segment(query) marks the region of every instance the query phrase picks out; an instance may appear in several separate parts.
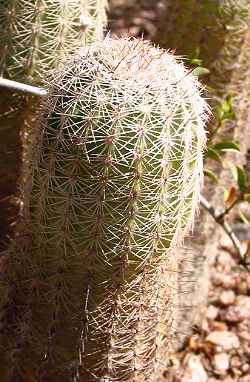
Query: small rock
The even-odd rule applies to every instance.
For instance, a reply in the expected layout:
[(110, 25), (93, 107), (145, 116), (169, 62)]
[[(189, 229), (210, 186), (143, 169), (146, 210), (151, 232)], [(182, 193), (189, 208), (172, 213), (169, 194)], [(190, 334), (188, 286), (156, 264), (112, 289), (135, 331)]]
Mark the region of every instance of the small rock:
[(232, 306), (227, 309), (228, 310), (221, 311), (220, 316), (221, 319), (231, 323), (236, 323), (240, 322), (244, 320), (244, 314), (238, 307)]
[(235, 305), (239, 308), (245, 319), (250, 319), (250, 298), (249, 296), (239, 295), (236, 299)]
[(224, 306), (228, 306), (233, 304), (235, 300), (235, 295), (234, 291), (230, 290), (226, 290), (228, 291), (223, 291), (221, 294), (219, 299), (220, 303), (224, 305)]
[(187, 362), (187, 365), (185, 369), (183, 377), (182, 377), (180, 382), (207, 382), (208, 377), (207, 376), (206, 372), (199, 357), (193, 354), (191, 354)]
[(209, 305), (207, 309), (206, 314), (207, 319), (211, 320), (215, 320), (216, 319), (218, 315), (219, 309), (213, 305)]
[(237, 348), (239, 348), (240, 344), (238, 337), (233, 333), (228, 331), (213, 331), (206, 337), (206, 341), (218, 346), (225, 350), (229, 350)]
[(241, 364), (241, 359), (237, 356), (233, 356), (231, 359), (230, 364), (232, 368), (240, 368)]
[(222, 274), (217, 272), (216, 273), (213, 277), (213, 284), (216, 286), (221, 286), (226, 289), (234, 289), (236, 285), (235, 280), (231, 275)]
[(246, 373), (248, 370), (249, 372), (250, 366), (248, 363), (244, 363), (246, 364), (243, 364), (241, 368), (244, 373)]
[(228, 252), (224, 251), (220, 251), (220, 252), (217, 257), (217, 264), (221, 266), (223, 268), (227, 270), (231, 270), (230, 269), (235, 263), (232, 257)]
[(213, 362), (217, 373), (222, 375), (226, 373), (229, 368), (229, 355), (226, 353), (218, 353), (220, 354), (215, 354), (214, 359), (213, 357)]
[(250, 319), (250, 298), (249, 296), (239, 295), (241, 296), (237, 296), (235, 302), (235, 306), (233, 306), (229, 307), (226, 311), (221, 312), (220, 317), (224, 320), (228, 322), (232, 322), (233, 323), (240, 322), (246, 319)]

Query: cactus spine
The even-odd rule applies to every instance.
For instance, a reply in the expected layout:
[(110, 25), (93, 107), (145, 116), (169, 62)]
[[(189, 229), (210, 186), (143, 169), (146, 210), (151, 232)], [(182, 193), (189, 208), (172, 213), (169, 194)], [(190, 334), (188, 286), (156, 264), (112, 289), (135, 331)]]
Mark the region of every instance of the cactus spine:
[[(103, 38), (103, 32), (106, 25), (106, 0), (0, 0), (0, 75), (10, 79), (36, 85), (43, 84), (49, 70), (58, 67), (61, 61), (80, 47), (92, 42)], [(0, 133), (1, 173), (0, 187), (1, 211), (0, 219), (5, 227), (9, 225), (2, 215), (5, 209), (9, 210), (9, 201), (17, 192), (17, 185), (20, 174), (20, 164), (27, 153), (21, 148), (28, 145), (27, 131), (34, 125), (35, 121), (34, 109), (38, 107), (38, 101), (33, 99), (4, 89), (0, 89), (1, 102), (0, 107)], [(23, 142), (21, 144), (20, 130)]]
[[(204, 125), (207, 107), (200, 95), (199, 84), (173, 56), (140, 40), (115, 40), (107, 38), (103, 43), (93, 45), (55, 74), (52, 81), (41, 124), (34, 147), (33, 181), (26, 193), (26, 223), (31, 234), (27, 245), (22, 237), (7, 259), (1, 289), (7, 302), (5, 310), (1, 309), (3, 330), (0, 351), (8, 382), (17, 375), (23, 380), (30, 374), (34, 379), (50, 381), (154, 381), (154, 374), (166, 355), (174, 328), (174, 318), (178, 303), (176, 288), (179, 260), (175, 250), (192, 223), (198, 202), (202, 176), (202, 151), (205, 140)], [(6, 291), (5, 283), (12, 286)]]

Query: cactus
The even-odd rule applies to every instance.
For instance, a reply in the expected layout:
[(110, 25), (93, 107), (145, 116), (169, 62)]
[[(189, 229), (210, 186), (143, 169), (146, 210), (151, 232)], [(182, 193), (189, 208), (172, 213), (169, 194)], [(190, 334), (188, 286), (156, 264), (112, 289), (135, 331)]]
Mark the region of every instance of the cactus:
[(39, 84), (51, 69), (58, 66), (61, 60), (64, 60), (70, 53), (74, 53), (80, 46), (103, 38), (103, 29), (106, 23), (106, 16), (105, 12), (106, 4), (106, 0), (19, 0), (2, 0), (0, 4), (0, 19), (1, 23), (0, 38), (0, 51), (3, 53), (0, 61), (0, 74), (5, 77), (19, 81), (30, 82), (34, 84)]
[(250, 4), (248, 0), (205, 0), (201, 1), (195, 0), (181, 0), (179, 1), (165, 0), (166, 10), (160, 21), (158, 31), (153, 40), (165, 48), (175, 49), (178, 54), (188, 56), (192, 55), (198, 47), (200, 50), (200, 57), (204, 66), (210, 70), (210, 74), (204, 77), (204, 82), (208, 85), (213, 96), (212, 102), (215, 103), (216, 99), (223, 97), (233, 72), (237, 65), (237, 60), (244, 38), (245, 33), (250, 24)]
[[(102, 39), (104, 28), (106, 24), (106, 0), (0, 0), (0, 76), (19, 81), (36, 85), (43, 84), (49, 70), (58, 67), (62, 61), (70, 54), (75, 52), (79, 47), (96, 40)], [(0, 89), (0, 131), (1, 175), (0, 186), (1, 214), (0, 219), (3, 225), (10, 228), (10, 224), (4, 216), (4, 210), (10, 210), (10, 202), (17, 193), (18, 185), (18, 179), (20, 175), (20, 163), (25, 160), (26, 150), (22, 148), (28, 145), (27, 133), (30, 129), (31, 114), (34, 114), (34, 109), (38, 108), (39, 101), (4, 89)], [(15, 207), (12, 221), (16, 219)]]
[(154, 47), (143, 40), (106, 38), (102, 43), (95, 43), (54, 75), (33, 149), (33, 176), (25, 192), (25, 216), (28, 235), (18, 238), (6, 259), (0, 290), (2, 295), (0, 356), (6, 381), (18, 380), (73, 381), (155, 381), (155, 376), (170, 347), (178, 305), (177, 280), (179, 261), (177, 247), (191, 226), (197, 206), (202, 178), (202, 152), (205, 141), (204, 124), (207, 117), (207, 106), (200, 94), (200, 87), (196, 78), (189, 74), (181, 62), (165, 51)]

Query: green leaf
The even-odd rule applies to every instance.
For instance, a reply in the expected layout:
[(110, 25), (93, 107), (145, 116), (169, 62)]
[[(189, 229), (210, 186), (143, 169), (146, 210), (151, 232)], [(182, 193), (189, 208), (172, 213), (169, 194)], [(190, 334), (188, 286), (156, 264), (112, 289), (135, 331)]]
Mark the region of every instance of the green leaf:
[(218, 150), (212, 149), (214, 148), (209, 148), (206, 153), (206, 157), (210, 157), (209, 158), (214, 160), (220, 163), (221, 164), (223, 164), (223, 161), (220, 155), (217, 151)]
[(245, 191), (244, 190), (246, 186), (247, 179), (246, 174), (244, 170), (241, 166), (236, 165), (231, 165), (230, 167), (234, 178), (236, 181), (241, 191)]
[(221, 105), (222, 110), (227, 113), (231, 111), (232, 109), (233, 102), (233, 98), (232, 95), (227, 95)]
[(239, 166), (235, 166), (237, 167), (237, 174), (238, 174), (237, 178), (237, 182), (239, 186), (240, 190), (244, 190), (244, 187), (245, 189), (247, 179), (246, 174), (243, 168)]
[(201, 66), (202, 64), (202, 60), (198, 58), (191, 58), (188, 60), (188, 64), (190, 65)]
[(231, 120), (235, 118), (235, 114), (233, 110), (233, 99), (232, 95), (227, 95), (220, 105), (216, 108), (216, 112), (217, 116), (220, 121), (229, 120)]
[(244, 194), (244, 200), (249, 203), (250, 203), (250, 194), (248, 193), (249, 194)]
[(213, 171), (208, 169), (204, 169), (204, 175), (210, 178), (214, 183), (218, 183), (219, 181), (218, 177)]
[(209, 69), (206, 68), (201, 66), (196, 67), (192, 72), (193, 74), (194, 75), (198, 77), (200, 77), (206, 75), (210, 73)]
[(234, 142), (230, 141), (222, 141), (216, 144), (212, 147), (214, 150), (223, 151), (235, 151), (239, 152), (240, 150), (240, 148), (238, 144)]
[(187, 58), (188, 62), (190, 63), (191, 60), (198, 59), (200, 58), (200, 47), (196, 47), (189, 55)]
[(202, 67), (202, 60), (200, 57), (200, 48), (198, 47), (188, 56), (187, 60), (187, 64), (192, 66), (196, 66), (192, 71), (192, 73), (196, 76), (200, 77), (201, 76), (206, 75), (211, 72), (207, 69), (208, 68)]

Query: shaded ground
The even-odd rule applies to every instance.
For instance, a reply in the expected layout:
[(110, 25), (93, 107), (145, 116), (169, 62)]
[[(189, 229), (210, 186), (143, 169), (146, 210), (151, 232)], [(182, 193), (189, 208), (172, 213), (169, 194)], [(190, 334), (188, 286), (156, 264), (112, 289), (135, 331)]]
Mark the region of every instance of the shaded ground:
[(115, 35), (120, 37), (123, 36), (134, 36), (138, 37), (143, 35), (147, 39), (151, 39), (156, 32), (157, 28), (157, 24), (160, 16), (164, 9), (164, 1), (158, 0), (109, 0), (110, 7), (109, 18), (109, 30)]
[[(177, 354), (172, 357), (172, 366), (164, 375), (167, 382), (214, 382), (218, 381), (231, 382), (250, 382), (250, 274), (244, 269), (238, 265), (239, 259), (227, 237), (223, 236), (211, 271), (212, 275), (210, 285), (209, 301), (203, 313), (201, 321), (187, 340), (185, 347)], [(164, 8), (163, 2), (159, 0), (110, 0), (110, 24), (109, 28), (115, 36), (133, 36), (137, 37), (143, 34), (145, 38), (151, 39), (157, 30), (157, 23), (160, 15)], [(250, 232), (243, 225), (236, 222), (238, 216), (234, 216), (234, 227), (238, 232), (242, 245), (246, 246), (250, 238)], [(246, 207), (246, 213), (250, 216), (250, 207)]]

